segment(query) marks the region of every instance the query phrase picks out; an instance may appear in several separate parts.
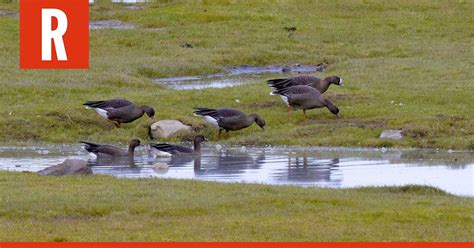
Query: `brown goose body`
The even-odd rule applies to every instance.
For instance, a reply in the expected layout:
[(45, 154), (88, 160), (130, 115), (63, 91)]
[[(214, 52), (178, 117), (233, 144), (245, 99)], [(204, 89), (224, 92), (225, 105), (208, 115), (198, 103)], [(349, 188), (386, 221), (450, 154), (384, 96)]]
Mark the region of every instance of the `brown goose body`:
[(141, 117), (146, 113), (149, 117), (153, 117), (155, 113), (153, 108), (146, 105), (139, 106), (127, 100), (123, 99), (110, 99), (112, 100), (96, 101), (89, 101), (83, 104), (88, 108), (94, 109), (98, 114), (107, 119), (113, 122), (118, 128), (121, 123), (128, 123), (132, 122)]
[(201, 153), (201, 143), (207, 141), (204, 136), (200, 135), (199, 135), (194, 138), (194, 146), (193, 148), (185, 147), (187, 146), (169, 144), (163, 143), (151, 143), (150, 146), (152, 150), (153, 153), (158, 156), (168, 156), (195, 155), (200, 155)]
[(136, 147), (140, 146), (140, 140), (136, 139), (134, 139), (130, 141), (129, 146), (127, 150), (119, 148), (114, 146), (108, 145), (104, 145), (87, 142), (81, 141), (81, 143), (85, 144), (84, 149), (85, 149), (89, 152), (94, 154), (97, 156), (105, 156), (118, 157), (131, 156), (131, 158), (134, 154), (134, 151)]
[(285, 102), (286, 102), (288, 106), (294, 109), (301, 109), (305, 112), (306, 109), (322, 108), (327, 107), (330, 111), (330, 112), (338, 116), (339, 110), (330, 100), (323, 98), (320, 92), (312, 87), (305, 85), (297, 85), (275, 90), (277, 91), (272, 92), (273, 95), (280, 95)]
[(319, 77), (310, 75), (300, 75), (302, 76), (290, 77), (292, 78), (272, 79), (267, 81), (268, 84), (275, 89), (279, 89), (299, 85), (307, 85), (312, 87), (316, 89), (321, 93), (326, 92), (331, 84), (339, 85), (341, 86), (343, 85), (341, 77), (335, 76), (326, 77), (326, 78), (322, 80)]
[(248, 115), (241, 111), (237, 109), (227, 108), (214, 109), (206, 108), (195, 108), (194, 115), (202, 117), (204, 119), (212, 125), (217, 128), (219, 128), (219, 137), (222, 130), (225, 130), (226, 132), (233, 131), (237, 131), (246, 128), (250, 126), (255, 122), (260, 128), (264, 129), (265, 123), (263, 118), (256, 114), (252, 114)]

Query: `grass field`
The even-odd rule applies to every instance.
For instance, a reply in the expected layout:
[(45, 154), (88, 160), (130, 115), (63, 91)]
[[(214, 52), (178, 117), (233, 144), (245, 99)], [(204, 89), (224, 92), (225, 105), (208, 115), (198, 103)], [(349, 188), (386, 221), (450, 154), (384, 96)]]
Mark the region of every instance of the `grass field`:
[[(90, 70), (19, 70), (19, 21), (13, 13), (18, 9), (17, 3), (0, 3), (0, 25), (2, 29), (0, 37), (0, 82), (1, 86), (0, 109), (0, 143), (13, 144), (76, 142), (84, 139), (101, 142), (124, 142), (133, 137), (146, 138), (147, 117), (118, 129), (81, 105), (86, 100), (119, 97), (127, 98), (141, 104), (148, 104), (156, 107), (158, 119), (170, 118), (183, 120), (205, 135), (215, 135), (215, 130), (205, 127), (202, 121), (191, 115), (192, 107), (236, 107), (249, 112), (257, 112), (267, 120), (267, 132), (260, 132), (256, 126), (228, 136), (224, 142), (231, 144), (261, 144), (287, 145), (435, 147), (439, 148), (470, 149), (474, 148), (472, 44), (473, 5), (468, 1), (254, 1), (250, 2), (228, 1), (160, 1), (144, 4), (143, 9), (133, 10), (121, 4), (113, 4), (101, 1), (90, 6), (91, 20), (115, 19), (134, 24), (138, 28), (126, 30), (92, 30), (90, 34)], [(195, 75), (222, 71), (226, 65), (317, 64), (324, 61), (335, 63), (321, 76), (340, 75), (344, 80), (346, 88), (332, 87), (326, 95), (341, 109), (342, 119), (335, 119), (326, 109), (309, 111), (311, 120), (303, 122), (302, 113), (295, 114), (291, 122), (286, 120), (286, 108), (279, 98), (268, 96), (269, 89), (263, 82), (241, 87), (195, 91), (175, 91), (164, 88), (150, 82), (153, 77)], [(407, 136), (403, 141), (382, 140), (377, 137), (385, 129), (402, 129)], [(297, 30), (291, 38), (283, 27), (295, 26)], [(182, 43), (190, 43), (195, 48), (182, 48)]]
[(471, 241), (474, 234), (474, 199), (451, 196), (433, 188), (417, 186), (351, 189), (322, 189), (295, 187), (213, 183), (187, 180), (119, 179), (106, 176), (74, 177), (59, 178), (55, 177), (42, 177), (32, 174), (0, 172), (0, 241), (192, 241), (390, 241)]

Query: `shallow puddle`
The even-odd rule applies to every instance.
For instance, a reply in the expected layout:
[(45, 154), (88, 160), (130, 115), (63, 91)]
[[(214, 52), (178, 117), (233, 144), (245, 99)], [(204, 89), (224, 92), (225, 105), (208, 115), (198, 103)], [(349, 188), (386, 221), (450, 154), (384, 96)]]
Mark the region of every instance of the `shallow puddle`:
[(134, 28), (133, 24), (127, 23), (121, 21), (115, 20), (101, 20), (97, 21), (90, 21), (89, 24), (89, 29), (93, 30), (96, 29), (130, 29)]
[(297, 74), (304, 73), (323, 72), (325, 66), (299, 65), (287, 66), (275, 65), (270, 66), (236, 66), (226, 67), (227, 72), (200, 76), (187, 76), (181, 77), (159, 78), (152, 80), (158, 84), (162, 84), (173, 89), (182, 90), (186, 90), (210, 88), (220, 88), (237, 86), (245, 84), (263, 81), (271, 78), (288, 77)]
[(474, 196), (474, 152), (423, 150), (397, 150), (333, 148), (313, 147), (314, 148), (284, 147), (237, 147), (205, 146), (200, 160), (188, 157), (153, 158), (145, 147), (141, 147), (133, 160), (119, 160), (95, 159), (85, 152), (80, 145), (52, 145), (43, 147), (0, 147), (0, 170), (25, 171), (35, 172), (52, 165), (60, 163), (67, 158), (75, 158), (88, 160), (94, 173), (111, 175), (119, 177), (136, 178), (151, 177), (208, 180), (223, 182), (236, 182), (343, 188), (363, 186), (384, 186), (413, 184), (433, 186), (457, 195)]
[[(150, 1), (148, 0), (111, 0), (111, 2), (116, 3), (145, 3)], [(94, 3), (97, 1), (93, 0), (89, 0), (89, 3)]]

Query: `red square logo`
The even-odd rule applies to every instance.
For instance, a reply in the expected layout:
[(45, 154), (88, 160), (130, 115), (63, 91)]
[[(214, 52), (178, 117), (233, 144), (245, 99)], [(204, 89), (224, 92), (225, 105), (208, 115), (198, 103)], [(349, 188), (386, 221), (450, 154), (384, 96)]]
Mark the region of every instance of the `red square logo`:
[(89, 0), (20, 0), (20, 69), (87, 69), (89, 66)]

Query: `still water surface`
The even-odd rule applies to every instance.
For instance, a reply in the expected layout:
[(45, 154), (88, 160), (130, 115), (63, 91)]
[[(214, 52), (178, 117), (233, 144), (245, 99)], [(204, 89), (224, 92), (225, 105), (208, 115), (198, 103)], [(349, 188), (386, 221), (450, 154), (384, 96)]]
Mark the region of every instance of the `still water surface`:
[(67, 158), (88, 159), (94, 173), (130, 178), (146, 178), (151, 177), (206, 180), (225, 182), (235, 182), (311, 186), (339, 188), (366, 186), (399, 185), (413, 184), (434, 186), (456, 195), (474, 196), (474, 152), (470, 151), (373, 149), (332, 148), (316, 147), (239, 147), (205, 146), (201, 158), (187, 157), (156, 158), (151, 155), (146, 147), (140, 147), (134, 159), (106, 160), (93, 158), (79, 145), (51, 145), (40, 147), (0, 147), (0, 170), (25, 171), (35, 172), (52, 165), (60, 163)]

